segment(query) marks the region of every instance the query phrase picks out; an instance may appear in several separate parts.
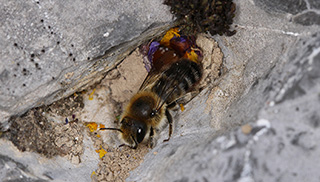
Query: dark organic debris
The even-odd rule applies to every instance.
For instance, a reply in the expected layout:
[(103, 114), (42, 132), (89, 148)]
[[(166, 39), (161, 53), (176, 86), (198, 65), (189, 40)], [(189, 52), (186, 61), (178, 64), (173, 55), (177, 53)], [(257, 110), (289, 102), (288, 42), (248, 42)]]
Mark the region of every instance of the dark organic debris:
[[(42, 106), (37, 108), (33, 108), (22, 116), (15, 116), (10, 119), (11, 127), (2, 135), (11, 141), (21, 152), (28, 151), (36, 152), (48, 158), (51, 158), (58, 155), (63, 156), (67, 155), (68, 159), (72, 161), (72, 163), (77, 164), (80, 162), (80, 155), (83, 151), (82, 146), (82, 141), (83, 137), (82, 130), (82, 125), (78, 124), (78, 120), (73, 112), (80, 110), (84, 107), (83, 99), (82, 95), (74, 94), (69, 97), (59, 100), (48, 106)], [(65, 117), (65, 121), (61, 123), (56, 123), (48, 120), (47, 115), (57, 115)], [(69, 120), (68, 117), (73, 119)]]
[(231, 31), (229, 26), (233, 23), (233, 19), (235, 15), (236, 5), (230, 0), (183, 0), (185, 1), (177, 0), (165, 0), (163, 3), (171, 7), (171, 12), (177, 17), (181, 24), (180, 25), (186, 35), (187, 34), (203, 33), (209, 32), (213, 35), (217, 34), (221, 35), (226, 34), (224, 35), (231, 36), (237, 32), (235, 30)]
[(52, 124), (48, 122), (46, 118), (42, 116), (41, 112), (43, 112), (41, 109), (38, 108), (31, 110), (23, 116), (14, 118), (11, 119), (11, 125), (8, 133), (7, 133), (7, 138), (12, 141), (13, 144), (21, 151), (34, 151), (41, 154), (49, 158), (60, 154), (58, 148), (54, 143), (54, 136), (53, 131), (52, 133), (53, 128)]

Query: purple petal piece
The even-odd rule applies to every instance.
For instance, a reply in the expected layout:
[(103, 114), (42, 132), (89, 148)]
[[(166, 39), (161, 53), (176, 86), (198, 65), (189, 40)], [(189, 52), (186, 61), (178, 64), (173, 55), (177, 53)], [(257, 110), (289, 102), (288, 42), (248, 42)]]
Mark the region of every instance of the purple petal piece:
[(149, 74), (150, 71), (152, 66), (150, 61), (149, 61), (147, 57), (143, 57), (143, 61), (145, 68)]
[(151, 64), (152, 62), (153, 54), (157, 51), (160, 45), (160, 43), (158, 42), (152, 42), (149, 47), (148, 55), (148, 59), (150, 62)]

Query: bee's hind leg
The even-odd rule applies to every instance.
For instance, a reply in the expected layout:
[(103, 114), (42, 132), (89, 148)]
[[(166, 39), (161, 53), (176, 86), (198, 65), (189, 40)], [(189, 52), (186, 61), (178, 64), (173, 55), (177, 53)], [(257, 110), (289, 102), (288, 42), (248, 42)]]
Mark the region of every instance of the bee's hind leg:
[(168, 139), (166, 139), (162, 142), (166, 142), (170, 140), (172, 133), (172, 120), (173, 122), (172, 117), (169, 111), (168, 110), (167, 108), (165, 112), (169, 125), (169, 135)]

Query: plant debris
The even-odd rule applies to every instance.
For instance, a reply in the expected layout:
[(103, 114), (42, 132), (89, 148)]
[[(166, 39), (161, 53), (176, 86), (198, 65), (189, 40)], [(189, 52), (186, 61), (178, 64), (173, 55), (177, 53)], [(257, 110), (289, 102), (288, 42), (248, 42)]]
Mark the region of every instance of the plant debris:
[(186, 35), (195, 35), (198, 33), (205, 33), (210, 32), (211, 35), (215, 35), (215, 34), (231, 36), (237, 32), (235, 30), (231, 31), (229, 26), (233, 23), (233, 19), (235, 16), (236, 5), (231, 0), (183, 0), (185, 1), (178, 0), (165, 0), (163, 3), (171, 7), (171, 12), (177, 17), (179, 22), (182, 29)]

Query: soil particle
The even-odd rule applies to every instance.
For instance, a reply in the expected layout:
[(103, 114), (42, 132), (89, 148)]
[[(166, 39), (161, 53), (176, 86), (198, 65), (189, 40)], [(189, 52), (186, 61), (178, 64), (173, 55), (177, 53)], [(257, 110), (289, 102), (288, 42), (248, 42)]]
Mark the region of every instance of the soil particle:
[(99, 166), (98, 170), (96, 172), (98, 181), (125, 181), (125, 179), (129, 176), (129, 172), (139, 166), (142, 161), (144, 156), (149, 150), (146, 146), (139, 146), (136, 150), (125, 147), (121, 148), (117, 148), (107, 153), (98, 164)]
[(203, 77), (201, 82), (200, 83), (200, 88), (202, 89), (208, 86), (212, 87), (216, 85), (217, 84), (212, 84), (220, 77), (222, 73), (223, 65), (223, 54), (216, 41), (213, 39), (204, 34), (200, 34), (197, 38), (197, 44), (201, 49), (203, 52), (203, 56), (204, 56), (202, 61), (203, 69)]
[(19, 150), (24, 151), (31, 151), (36, 152), (42, 154), (47, 157), (50, 158), (59, 154), (60, 152), (58, 148), (54, 143), (55, 138), (54, 137), (54, 133), (50, 131), (52, 131), (54, 127), (53, 123), (48, 122), (46, 118), (41, 115), (42, 109), (31, 109), (28, 113), (21, 117), (13, 118), (11, 121), (12, 123), (9, 130), (5, 135)]
[[(62, 156), (69, 155), (68, 159), (70, 160), (77, 161), (72, 156), (80, 156), (83, 152), (82, 146), (83, 134), (83, 127), (78, 121), (72, 113), (80, 111), (83, 107), (82, 97), (76, 94), (58, 101), (48, 106), (44, 106), (32, 109), (20, 117), (10, 118), (11, 125), (8, 131), (5, 135), (20, 151), (32, 151), (43, 155), (48, 158), (59, 155)], [(67, 124), (68, 119), (64, 118), (68, 116), (72, 118)], [(60, 116), (53, 119), (52, 116), (56, 116)]]

